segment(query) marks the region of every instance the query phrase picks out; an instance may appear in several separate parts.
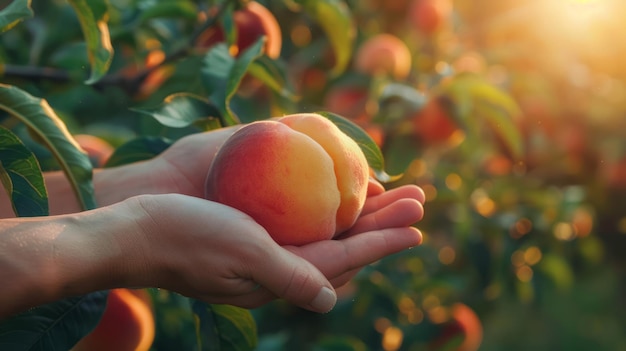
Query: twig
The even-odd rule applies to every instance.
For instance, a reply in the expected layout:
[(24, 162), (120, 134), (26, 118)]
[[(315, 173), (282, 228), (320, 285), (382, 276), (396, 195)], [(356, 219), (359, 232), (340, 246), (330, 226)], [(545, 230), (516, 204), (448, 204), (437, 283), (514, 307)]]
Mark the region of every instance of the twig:
[[(92, 85), (94, 88), (99, 89), (112, 85), (119, 86), (131, 95), (137, 91), (144, 80), (153, 72), (163, 66), (188, 56), (192, 51), (200, 35), (206, 30), (216, 25), (220, 17), (231, 3), (235, 3), (237, 1), (227, 0), (221, 3), (218, 8), (216, 13), (194, 29), (186, 43), (166, 56), (163, 61), (153, 66), (144, 69), (132, 76), (126, 76), (122, 73), (116, 73), (105, 76), (97, 82)], [(11, 78), (18, 78), (27, 79), (35, 81), (42, 80), (64, 83), (75, 81), (75, 77), (71, 75), (68, 71), (56, 68), (5, 64), (0, 66), (0, 76)]]

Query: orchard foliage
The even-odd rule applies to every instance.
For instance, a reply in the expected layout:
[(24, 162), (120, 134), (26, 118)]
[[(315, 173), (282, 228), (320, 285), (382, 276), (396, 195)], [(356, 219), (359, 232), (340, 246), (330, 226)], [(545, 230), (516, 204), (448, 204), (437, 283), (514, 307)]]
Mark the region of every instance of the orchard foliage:
[[(624, 99), (626, 73), (620, 60), (626, 52), (626, 45), (615, 41), (626, 7), (617, 0), (504, 0), (269, 0), (254, 2), (267, 10), (251, 10), (245, 0), (86, 0), (48, 1), (8, 0), (0, 4), (0, 178), (18, 216), (47, 216), (48, 202), (42, 171), (63, 170), (84, 210), (96, 208), (92, 182), (93, 167), (110, 167), (154, 157), (184, 135), (297, 112), (320, 112), (357, 141), (375, 174), (389, 188), (413, 182), (427, 192), (426, 217), (418, 225), (426, 237), (423, 245), (366, 267), (341, 293), (336, 309), (327, 315), (314, 314), (277, 301), (253, 311), (199, 302), (162, 290), (150, 290), (156, 330), (151, 350), (477, 350), (612, 350), (626, 348), (624, 286), (626, 163)], [(0, 350), (67, 350), (96, 327), (103, 313), (108, 292), (99, 292), (42, 306), (0, 322)], [(78, 135), (96, 136), (111, 147), (112, 153), (96, 160)], [(247, 20), (250, 11), (261, 14), (262, 21)]]

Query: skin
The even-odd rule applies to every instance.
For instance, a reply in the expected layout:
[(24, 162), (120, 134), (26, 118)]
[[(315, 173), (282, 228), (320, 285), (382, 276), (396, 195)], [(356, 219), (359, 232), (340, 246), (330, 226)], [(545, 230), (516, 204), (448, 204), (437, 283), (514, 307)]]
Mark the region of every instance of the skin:
[(362, 267), (386, 256), (420, 244), (422, 239), (421, 232), (411, 226), (423, 217), (424, 192), (418, 187), (407, 186), (387, 191), (378, 183), (371, 181), (363, 211), (356, 223), (337, 240), (326, 240), (298, 247), (278, 246), (260, 225), (243, 213), (225, 205), (202, 199), (205, 178), (214, 153), (237, 127), (185, 137), (154, 159), (120, 167), (94, 171), (94, 186), (99, 209), (81, 212), (65, 177), (59, 173), (45, 174), (50, 201), (51, 216), (34, 218), (13, 218), (10, 203), (3, 191), (0, 197), (0, 270), (0, 281), (11, 281), (0, 292), (0, 319), (34, 306), (67, 297), (104, 289), (123, 287), (160, 287), (212, 303), (224, 303), (249, 308), (258, 307), (278, 297), (303, 308), (322, 313), (332, 309), (336, 301), (335, 287), (343, 285)]

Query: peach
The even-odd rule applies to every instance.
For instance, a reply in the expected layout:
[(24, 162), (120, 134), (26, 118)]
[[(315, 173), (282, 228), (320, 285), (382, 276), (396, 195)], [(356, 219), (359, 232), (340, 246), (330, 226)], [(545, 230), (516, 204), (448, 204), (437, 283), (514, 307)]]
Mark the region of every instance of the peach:
[(142, 289), (134, 290), (123, 288), (110, 290), (104, 313), (99, 323), (94, 330), (83, 338), (74, 346), (73, 351), (93, 351), (106, 350), (129, 351), (148, 351), (153, 343), (155, 335), (155, 324), (151, 301), (148, 292)]
[(407, 78), (410, 73), (412, 61), (412, 56), (408, 47), (401, 39), (394, 35), (386, 33), (382, 33), (374, 36), (366, 40), (358, 49), (355, 55), (355, 69), (360, 72), (367, 74), (374, 75), (386, 74), (394, 78), (399, 80)]
[(369, 120), (367, 112), (367, 106), (369, 97), (369, 93), (368, 89), (362, 86), (354, 85), (348, 86), (337, 86), (329, 89), (324, 98), (323, 104), (326, 110), (347, 118), (354, 120)]
[(75, 134), (74, 138), (81, 148), (86, 152), (90, 159), (94, 167), (100, 167), (104, 166), (109, 158), (113, 153), (115, 149), (110, 143), (103, 139), (99, 137), (93, 135), (85, 134)]
[(448, 21), (452, 11), (452, 2), (449, 0), (414, 0), (409, 10), (409, 19), (413, 26), (420, 32), (426, 35), (433, 35)]
[[(277, 20), (273, 13), (261, 4), (255, 1), (249, 1), (245, 7), (237, 11), (233, 15), (233, 19), (237, 33), (237, 39), (234, 47), (231, 49), (235, 56), (242, 52), (250, 46), (260, 37), (266, 35), (266, 41), (264, 49), (267, 56), (274, 59), (279, 58), (282, 45), (282, 38), (281, 29)], [(219, 42), (225, 41), (224, 31), (221, 27), (217, 26), (208, 29), (199, 36), (196, 46), (200, 48), (208, 48)]]
[(460, 351), (473, 351), (478, 350), (482, 342), (483, 336), (483, 328), (481, 320), (475, 311), (470, 307), (462, 303), (455, 303), (452, 308), (452, 316), (461, 327), (465, 334), (464, 340), (459, 348)]
[[(476, 312), (466, 304), (458, 302), (453, 305), (450, 310), (451, 318), (444, 324), (440, 334), (435, 339), (431, 341), (429, 346), (431, 350), (442, 350), (471, 351), (477, 351), (482, 343), (483, 337), (483, 326), (481, 321)], [(460, 344), (454, 339), (461, 338)], [(455, 345), (454, 349), (449, 345)]]
[(213, 161), (206, 180), (206, 198), (236, 208), (249, 215), (266, 229), (275, 241), (282, 245), (302, 245), (316, 241), (329, 239), (351, 227), (359, 215), (365, 200), (369, 175), (369, 168), (365, 157), (358, 144), (327, 119), (317, 114), (295, 114), (272, 120), (259, 121), (248, 124), (237, 131), (221, 146)]
[(426, 145), (444, 144), (452, 139), (452, 137), (459, 129), (459, 127), (450, 114), (449, 102), (446, 97), (440, 96), (436, 97), (432, 97), (426, 104), (413, 118), (413, 122), (414, 132), (422, 142)]

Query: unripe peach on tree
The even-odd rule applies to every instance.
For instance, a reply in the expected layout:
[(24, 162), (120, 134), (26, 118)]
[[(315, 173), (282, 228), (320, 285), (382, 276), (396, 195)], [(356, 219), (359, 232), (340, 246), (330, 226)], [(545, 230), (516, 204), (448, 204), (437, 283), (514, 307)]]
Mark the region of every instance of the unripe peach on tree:
[(331, 88), (325, 93), (323, 104), (326, 110), (347, 118), (354, 120), (367, 120), (371, 119), (367, 115), (367, 105), (369, 98), (369, 92), (366, 86), (356, 85), (339, 85)]
[(408, 18), (412, 26), (419, 32), (425, 35), (431, 36), (441, 29), (445, 23), (449, 20), (452, 10), (452, 4), (450, 0), (414, 0), (409, 9)]
[(95, 329), (88, 334), (73, 347), (71, 351), (146, 351), (150, 350), (155, 337), (155, 323), (152, 302), (148, 292), (144, 289), (136, 289), (119, 288), (110, 290), (107, 300), (107, 304), (102, 317)]
[(616, 160), (608, 160), (602, 163), (599, 172), (604, 184), (611, 189), (616, 190), (622, 190), (626, 189), (626, 157), (623, 157)]
[(423, 144), (430, 145), (444, 144), (451, 141), (453, 137), (460, 129), (451, 114), (452, 110), (451, 102), (446, 96), (436, 96), (430, 98), (426, 103), (413, 117), (413, 121), (414, 133)]
[(115, 150), (111, 144), (105, 140), (97, 136), (86, 134), (77, 134), (73, 136), (75, 140), (79, 145), (86, 153), (90, 159), (94, 167), (100, 167), (104, 166), (107, 161), (112, 154)]
[(483, 337), (483, 326), (481, 320), (473, 309), (464, 303), (459, 302), (450, 307), (450, 319), (442, 325), (441, 333), (433, 340), (429, 342), (429, 350), (435, 351), (442, 350), (469, 351), (477, 351), (482, 343)]
[(354, 68), (358, 71), (372, 76), (384, 74), (395, 79), (400, 80), (407, 78), (410, 73), (412, 62), (412, 56), (410, 50), (404, 41), (394, 35), (386, 33), (382, 33), (369, 38), (360, 45), (355, 54)]
[[(230, 51), (236, 56), (244, 51), (254, 43), (262, 36), (266, 36), (266, 42), (264, 48), (264, 53), (269, 57), (275, 59), (280, 56), (282, 45), (281, 29), (277, 20), (273, 13), (261, 4), (255, 1), (250, 1), (242, 8), (234, 12), (233, 19), (237, 35), (236, 41)], [(213, 26), (201, 34), (196, 42), (196, 47), (201, 48), (208, 48), (220, 42), (226, 42), (226, 37), (222, 26)]]
[(275, 241), (282, 245), (302, 245), (317, 241), (331, 239), (351, 227), (359, 216), (365, 201), (369, 178), (369, 167), (365, 156), (357, 143), (329, 120), (318, 114), (305, 113), (291, 115), (271, 120), (257, 121), (244, 126), (227, 139), (218, 151), (211, 165), (206, 182), (206, 198), (236, 208), (247, 214), (264, 227)]

